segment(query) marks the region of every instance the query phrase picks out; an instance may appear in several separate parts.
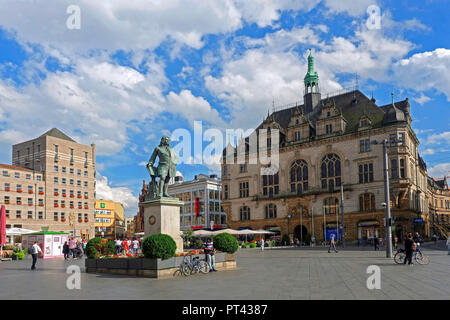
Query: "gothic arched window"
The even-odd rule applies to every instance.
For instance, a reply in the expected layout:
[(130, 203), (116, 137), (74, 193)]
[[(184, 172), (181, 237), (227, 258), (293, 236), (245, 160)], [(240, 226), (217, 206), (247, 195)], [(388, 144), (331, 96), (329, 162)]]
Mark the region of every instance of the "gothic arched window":
[(290, 169), (290, 176), (291, 192), (299, 195), (308, 190), (308, 167), (306, 161), (297, 159), (293, 162)]
[(328, 154), (323, 157), (321, 164), (321, 183), (322, 189), (327, 189), (333, 191), (335, 187), (339, 187), (341, 184), (341, 161), (338, 155), (334, 154)]

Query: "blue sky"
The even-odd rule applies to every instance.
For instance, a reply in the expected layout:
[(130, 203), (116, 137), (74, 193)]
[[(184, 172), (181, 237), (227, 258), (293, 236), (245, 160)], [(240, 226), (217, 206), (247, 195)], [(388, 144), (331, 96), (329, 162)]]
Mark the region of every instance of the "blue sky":
[[(133, 216), (137, 210), (137, 198), (143, 179), (148, 179), (144, 164), (162, 135), (181, 127), (191, 131), (195, 120), (202, 121), (205, 128), (239, 128), (248, 129), (256, 126), (272, 106), (301, 101), (308, 49), (312, 48), (322, 93), (332, 92), (354, 85), (356, 73), (360, 90), (369, 96), (373, 94), (379, 105), (390, 103), (392, 90), (396, 100), (410, 99), (413, 127), (421, 142), (420, 151), (427, 163), (430, 176), (450, 175), (450, 36), (449, 1), (317, 0), (302, 1), (236, 0), (195, 1), (191, 0), (115, 1), (26, 1), (0, 0), (0, 163), (11, 163), (11, 144), (36, 137), (55, 126), (81, 143), (97, 145), (98, 195), (121, 201), (126, 205), (126, 215)], [(188, 179), (199, 173), (217, 173), (218, 165), (180, 164), (177, 169)], [(380, 7), (380, 28), (367, 28), (368, 17), (367, 9), (371, 4)], [(72, 15), (66, 11), (71, 4), (80, 8), (80, 29), (68, 29), (66, 20)]]

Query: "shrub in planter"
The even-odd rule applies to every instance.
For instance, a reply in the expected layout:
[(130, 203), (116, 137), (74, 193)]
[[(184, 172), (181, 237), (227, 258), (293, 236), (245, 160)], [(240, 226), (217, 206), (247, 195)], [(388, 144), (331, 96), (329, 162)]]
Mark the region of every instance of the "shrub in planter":
[(166, 259), (170, 258), (174, 256), (176, 251), (176, 243), (170, 235), (164, 234), (153, 234), (144, 239), (143, 243), (142, 248), (145, 258), (157, 258)]
[(238, 242), (235, 237), (228, 233), (223, 233), (215, 236), (214, 236), (213, 240), (215, 249), (224, 252), (232, 254), (238, 250), (239, 246)]
[(86, 251), (87, 257), (91, 259), (95, 259), (99, 258), (100, 255), (109, 255), (114, 253), (115, 245), (114, 246), (114, 241), (110, 239), (102, 239), (98, 237), (96, 237), (89, 240), (86, 246)]
[(250, 243), (250, 248), (256, 248), (257, 246), (257, 244), (255, 243)]

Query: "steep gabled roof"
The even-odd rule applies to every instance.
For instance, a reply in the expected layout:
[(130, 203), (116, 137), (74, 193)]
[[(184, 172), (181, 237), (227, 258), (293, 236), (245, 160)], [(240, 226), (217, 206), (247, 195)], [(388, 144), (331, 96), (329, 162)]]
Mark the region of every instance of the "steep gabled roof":
[(56, 128), (52, 128), (52, 129), (48, 131), (42, 135), (41, 136), (41, 137), (46, 136), (50, 136), (65, 140), (73, 142), (77, 142), (62, 132), (58, 129)]

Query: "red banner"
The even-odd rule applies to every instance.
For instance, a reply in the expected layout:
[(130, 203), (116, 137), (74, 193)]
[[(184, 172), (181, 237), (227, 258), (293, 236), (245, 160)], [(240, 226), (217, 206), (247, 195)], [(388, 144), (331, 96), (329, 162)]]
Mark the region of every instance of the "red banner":
[(195, 199), (195, 216), (197, 217), (199, 213), (199, 199), (197, 196)]
[(6, 210), (5, 206), (1, 206), (0, 211), (0, 246), (1, 246), (5, 245), (6, 241)]

